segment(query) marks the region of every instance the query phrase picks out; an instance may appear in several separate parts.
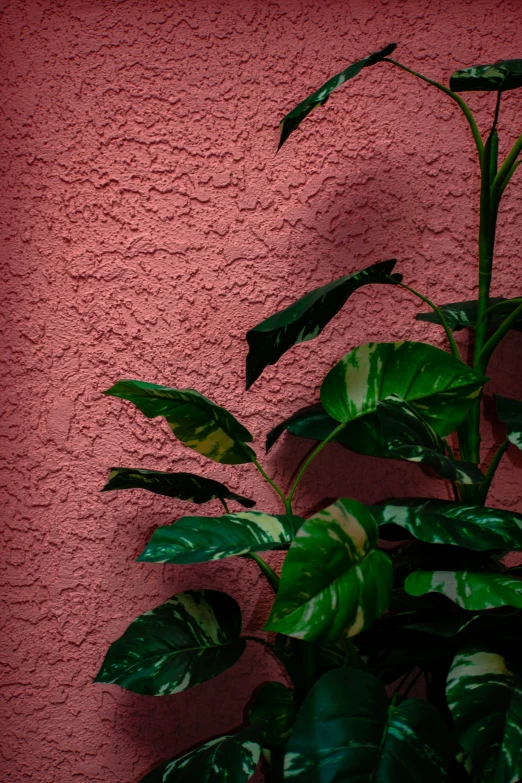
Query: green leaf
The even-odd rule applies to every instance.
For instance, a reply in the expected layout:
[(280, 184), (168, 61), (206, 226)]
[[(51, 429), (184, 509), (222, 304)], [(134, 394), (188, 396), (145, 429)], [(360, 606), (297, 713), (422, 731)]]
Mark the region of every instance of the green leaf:
[(505, 91), (522, 87), (522, 59), (500, 61), (489, 65), (478, 65), (454, 72), (450, 79), (450, 89), (455, 92), (478, 91)]
[(267, 366), (275, 364), (285, 352), (295, 345), (313, 339), (318, 336), (329, 322), (341, 309), (349, 298), (358, 288), (370, 284), (394, 284), (402, 281), (402, 275), (391, 275), (397, 259), (393, 259), (374, 264), (364, 269), (342, 277), (328, 284), (313, 290), (283, 310), (279, 311), (248, 331), (246, 337), (249, 347), (249, 351), (246, 362), (247, 389), (257, 380)]
[[(158, 767), (159, 776), (150, 780), (159, 783), (225, 783), (245, 783), (253, 776), (260, 757), (263, 732), (259, 726), (250, 726), (234, 735), (226, 735), (207, 742), (186, 754)], [(148, 782), (149, 778), (145, 777), (140, 783)]]
[(343, 669), (329, 672), (320, 679), (307, 696), (295, 722), (285, 758), (285, 779), (303, 783), (342, 783), (350, 781), (381, 783), (440, 783), (449, 780), (448, 771), (453, 762), (452, 753), (455, 744), (448, 732), (440, 715), (434, 706), (420, 699), (408, 699), (397, 705), (390, 706), (384, 685), (369, 673)]
[[(466, 328), (475, 329), (477, 322), (477, 310), (478, 304), (477, 300), (443, 304), (440, 308), (450, 329), (457, 332)], [(501, 297), (489, 298), (489, 307), (505, 302), (504, 306), (496, 308), (490, 322), (491, 328), (497, 328), (520, 304), (520, 298), (511, 300)], [(420, 321), (429, 322), (442, 325), (438, 315), (434, 310), (427, 313), (418, 313), (415, 318)], [(518, 331), (522, 331), (522, 316), (511, 328)]]
[(508, 432), (508, 437), (509, 441), (522, 450), (522, 402), (498, 395), (494, 395), (497, 411), (497, 415), (500, 421), (506, 425)]
[(122, 636), (110, 646), (95, 682), (116, 684), (133, 692), (145, 695), (167, 695), (179, 692), (213, 678), (233, 665), (242, 655), (246, 642), (240, 638), (241, 626), (241, 615), (239, 607), (234, 599), (222, 592), (204, 590), (179, 593), (160, 606), (140, 616), (132, 622)]
[(280, 139), (278, 149), (280, 149), (290, 135), (300, 124), (309, 113), (316, 108), (325, 104), (332, 92), (346, 82), (359, 74), (363, 68), (372, 66), (392, 54), (396, 47), (395, 42), (380, 50), (352, 64), (347, 68), (330, 79), (316, 91), (299, 104), (285, 116), (280, 124)]
[(462, 608), (471, 611), (478, 611), (505, 606), (522, 608), (522, 581), (501, 573), (495, 573), (484, 571), (417, 571), (410, 574), (405, 581), (404, 588), (410, 595), (417, 596), (432, 592), (439, 593), (445, 596)]
[(256, 691), (248, 713), (248, 719), (251, 724), (267, 721), (267, 727), (263, 747), (270, 749), (277, 748), (286, 742), (291, 732), (295, 712), (293, 692), (280, 682), (273, 681), (265, 683)]
[[(412, 534), (416, 538), (429, 543), (454, 545), (477, 551), (496, 550), (511, 550), (522, 551), (522, 514), (510, 511), (436, 500), (408, 499), (407, 501), (393, 500), (385, 504), (369, 507), (379, 527), (390, 524), (396, 525)], [(385, 530), (380, 533), (386, 538)]]
[(522, 679), (510, 670), (504, 658), (491, 650), (473, 648), (459, 653), (453, 661), (447, 679), (447, 699), (454, 721), (454, 727), (459, 742), (472, 761), (476, 779), (482, 783), (507, 783), (522, 779), (522, 745), (521, 741), (522, 721)]
[(208, 478), (190, 473), (182, 472), (173, 473), (136, 468), (113, 467), (110, 470), (108, 483), (103, 487), (102, 491), (130, 489), (143, 489), (158, 494), (187, 501), (198, 504), (205, 503), (214, 499), (232, 500), (248, 508), (255, 506), (255, 501), (236, 494), (227, 488), (224, 484)]
[(392, 343), (370, 343), (356, 347), (342, 358), (325, 377), (321, 389), (321, 401), (327, 413), (339, 422), (348, 422), (377, 411), (377, 403), (392, 395), (396, 395), (412, 405), (441, 437), (450, 434), (466, 415), (487, 379), (477, 374), (462, 362), (445, 352), (428, 344), (413, 342)]
[(252, 441), (253, 437), (245, 427), (227, 410), (215, 404), (195, 390), (189, 389), (180, 390), (134, 380), (121, 380), (103, 394), (129, 400), (148, 418), (162, 416), (166, 419), (174, 434), (183, 444), (203, 455), (218, 462), (226, 464), (239, 464), (255, 461), (255, 454), (246, 443)]
[(294, 539), (296, 530), (304, 520), (284, 515), (276, 516), (257, 511), (249, 511), (215, 517), (186, 516), (180, 519), (173, 525), (159, 527), (138, 559), (139, 562), (171, 563), (186, 564), (211, 561), (252, 552), (258, 552), (276, 548), (289, 543)]
[(334, 643), (343, 637), (354, 636), (366, 628), (387, 608), (392, 581), (392, 567), (387, 555), (377, 550), (378, 528), (372, 516), (364, 506), (355, 500), (341, 499), (303, 523), (291, 545), (283, 565), (280, 585), (265, 630), (280, 632), (304, 640)]

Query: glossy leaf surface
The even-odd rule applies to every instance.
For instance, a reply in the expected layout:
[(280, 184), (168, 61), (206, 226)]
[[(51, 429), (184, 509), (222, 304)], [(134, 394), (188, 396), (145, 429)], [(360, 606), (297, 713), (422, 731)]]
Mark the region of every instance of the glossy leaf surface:
[(160, 606), (140, 616), (132, 622), (122, 636), (111, 645), (95, 681), (119, 685), (135, 693), (147, 695), (167, 695), (179, 692), (213, 678), (233, 665), (241, 656), (245, 647), (245, 641), (239, 638), (241, 630), (241, 614), (238, 604), (229, 596), (221, 592), (204, 590), (181, 592)]
[(427, 702), (419, 699), (408, 699), (395, 706), (390, 706), (386, 691), (380, 681), (369, 673), (343, 669), (329, 672), (318, 681), (305, 700), (296, 720), (285, 757), (285, 779), (303, 783), (346, 783), (351, 780), (361, 783), (439, 783), (449, 780), (447, 772), (454, 744), (437, 709)]
[(456, 71), (450, 78), (450, 87), (454, 92), (477, 91), (487, 91), (510, 90), (522, 87), (522, 59), (500, 61), (490, 65), (479, 65)]
[(102, 491), (130, 489), (143, 489), (158, 494), (199, 504), (215, 499), (232, 500), (248, 508), (255, 506), (255, 501), (238, 495), (227, 488), (224, 484), (206, 477), (184, 472), (173, 473), (136, 468), (113, 467), (110, 471), (108, 483), (103, 487)]
[(215, 517), (186, 516), (180, 519), (173, 525), (159, 527), (138, 559), (141, 562), (170, 563), (185, 564), (210, 561), (247, 553), (269, 550), (291, 542), (294, 538), (296, 530), (304, 520), (284, 515), (274, 516), (258, 511), (249, 511)]
[(391, 562), (386, 554), (377, 550), (378, 527), (366, 507), (354, 500), (341, 499), (303, 523), (291, 545), (283, 565), (280, 584), (273, 607), (265, 628), (309, 641), (321, 640), (325, 643), (335, 643), (341, 638), (357, 635), (387, 608), (392, 580)]
[(203, 455), (218, 462), (226, 464), (239, 464), (255, 460), (255, 453), (245, 444), (253, 440), (252, 435), (229, 411), (215, 404), (195, 390), (189, 389), (179, 390), (135, 380), (122, 380), (105, 392), (106, 395), (117, 397), (130, 401), (148, 418), (160, 416), (165, 418), (174, 434), (183, 444)]
[(263, 746), (270, 749), (278, 747), (286, 741), (290, 735), (295, 713), (294, 698), (293, 692), (280, 682), (265, 682), (256, 692), (248, 714), (249, 722), (253, 724), (266, 721), (266, 731)]
[(505, 606), (522, 608), (522, 582), (505, 574), (482, 571), (416, 571), (409, 575), (405, 581), (404, 588), (410, 595), (418, 596), (433, 592), (442, 594), (464, 609), (472, 611), (478, 611)]
[(396, 395), (412, 405), (440, 436), (449, 435), (464, 418), (486, 380), (451, 355), (428, 344), (412, 342), (370, 343), (359, 346), (344, 356), (326, 376), (321, 387), (321, 401), (327, 413), (339, 422), (347, 422), (377, 411), (377, 404), (391, 395)]
[(498, 395), (494, 395), (497, 411), (497, 415), (500, 421), (506, 425), (509, 441), (522, 450), (522, 402)]
[(479, 551), (494, 550), (513, 550), (522, 551), (522, 513), (435, 500), (408, 499), (406, 503), (396, 500), (380, 505), (371, 506), (370, 509), (379, 526), (390, 524), (397, 525), (407, 531), (420, 540), (436, 544), (448, 544)]
[(463, 749), (471, 758), (477, 781), (481, 783), (507, 783), (522, 779), (522, 745), (521, 741), (522, 719), (522, 682), (520, 677), (511, 672), (503, 656), (489, 650), (474, 648), (460, 652), (453, 661), (447, 678), (447, 702), (453, 716), (456, 735)]
[(329, 322), (341, 309), (349, 298), (358, 288), (370, 284), (391, 284), (402, 281), (402, 276), (397, 274), (390, 277), (397, 260), (394, 259), (377, 263), (360, 271), (342, 277), (328, 284), (311, 291), (289, 306), (273, 315), (248, 331), (246, 337), (249, 347), (246, 363), (247, 389), (256, 381), (267, 366), (275, 364), (283, 354), (295, 345), (313, 339), (318, 336)]
[[(443, 313), (448, 326), (454, 331), (459, 331), (466, 328), (473, 329), (476, 327), (477, 319), (477, 300), (444, 304), (439, 307)], [(495, 310), (491, 318), (490, 323), (493, 328), (498, 327), (502, 321), (516, 309), (520, 303), (520, 299), (511, 300), (500, 297), (491, 297), (489, 300), (489, 306), (498, 305), (503, 302), (504, 305)], [(433, 311), (425, 313), (420, 313), (416, 314), (416, 320), (441, 324), (438, 314)], [(522, 331), (522, 317), (514, 323), (511, 328), (518, 331)]]

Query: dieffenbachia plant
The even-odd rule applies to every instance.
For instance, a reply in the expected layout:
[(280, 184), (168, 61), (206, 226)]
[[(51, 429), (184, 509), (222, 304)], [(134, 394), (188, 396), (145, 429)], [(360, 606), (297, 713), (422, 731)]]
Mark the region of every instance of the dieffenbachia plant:
[[(417, 77), (440, 91), (463, 112), (475, 144), (481, 176), (476, 299), (437, 305), (402, 281), (395, 259), (380, 261), (313, 290), (248, 331), (247, 389), (289, 350), (318, 336), (361, 286), (394, 286), (420, 299), (430, 309), (416, 317), (443, 327), (449, 350), (414, 341), (368, 343), (352, 347), (326, 374), (318, 397), (270, 430), (266, 440), (267, 451), (283, 436), (316, 441), (289, 488), (280, 488), (260, 463), (251, 433), (228, 411), (196, 391), (122, 379), (105, 393), (132, 402), (147, 418), (164, 417), (179, 443), (220, 464), (249, 465), (260, 472), (281, 500), (280, 514), (257, 510), (254, 501), (205, 476), (126, 467), (112, 467), (105, 490), (140, 489), (197, 504), (218, 500), (224, 513), (184, 517), (155, 531), (139, 558), (141, 562), (186, 565), (237, 556), (249, 559), (265, 576), (275, 596), (264, 628), (244, 634), (239, 603), (222, 591), (184, 591), (132, 621), (122, 636), (111, 644), (96, 679), (155, 697), (177, 693), (217, 676), (236, 663), (249, 643), (265, 645), (283, 667), (282, 681), (265, 682), (251, 697), (245, 724), (155, 768), (142, 783), (243, 783), (251, 778), (260, 760), (267, 780), (303, 783), (472, 781), (476, 783), (514, 783), (522, 778), (522, 668), (519, 651), (522, 640), (522, 569), (506, 565), (505, 554), (522, 550), (522, 513), (487, 506), (488, 490), (508, 446), (522, 448), (522, 401), (496, 396), (497, 416), (507, 435), (488, 464), (481, 450), (481, 401), (491, 355), (510, 329), (522, 331), (522, 296), (490, 298), (497, 216), (502, 195), (520, 163), (522, 134), (500, 163), (497, 126), (503, 93), (522, 87), (522, 60), (509, 60), (457, 70), (447, 87), (392, 59), (394, 43), (349, 66), (286, 114), (281, 124), (281, 147), (312, 110), (325, 104), (333, 91), (374, 64)], [(311, 462), (331, 442), (362, 455), (415, 462), (445, 483), (450, 497), (376, 499), (371, 507), (344, 496), (314, 514), (296, 507), (296, 492)], [(461, 93), (474, 90), (495, 92), (496, 104), (490, 129), (483, 135)], [(465, 364), (453, 333), (467, 328), (475, 345), (471, 361)], [(279, 574), (259, 553), (273, 549), (286, 554)], [(423, 699), (408, 697), (420, 676)]]

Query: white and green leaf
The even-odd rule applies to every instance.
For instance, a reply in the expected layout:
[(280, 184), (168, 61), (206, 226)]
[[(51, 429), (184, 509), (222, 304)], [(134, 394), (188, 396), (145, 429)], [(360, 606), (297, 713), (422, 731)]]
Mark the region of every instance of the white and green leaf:
[[(477, 324), (478, 300), (469, 300), (460, 302), (443, 304), (439, 307), (449, 328), (456, 332), (465, 329), (475, 329)], [(520, 305), (520, 298), (512, 299), (507, 299), (503, 297), (490, 297), (489, 302), (489, 307), (496, 306), (489, 323), (493, 329), (497, 327)], [(431, 311), (416, 314), (416, 320), (443, 325), (437, 312)], [(522, 331), (522, 316), (511, 326), (512, 330)]]
[(502, 60), (493, 64), (473, 66), (454, 72), (450, 79), (450, 87), (454, 92), (477, 91), (503, 91), (515, 89), (522, 87), (522, 59)]
[(498, 395), (494, 395), (497, 411), (497, 415), (500, 421), (505, 424), (508, 432), (508, 437), (509, 441), (522, 450), (522, 402)]
[(377, 411), (378, 403), (394, 395), (409, 403), (440, 436), (448, 435), (462, 422), (487, 379), (479, 375), (462, 362), (451, 355), (431, 345), (414, 342), (398, 342), (394, 343), (370, 343), (356, 347), (342, 358), (326, 376), (321, 387), (321, 401), (327, 413), (338, 422), (347, 423)]
[(225, 593), (214, 591), (202, 590), (179, 593), (160, 606), (145, 613), (134, 620), (119, 639), (111, 644), (95, 681), (117, 685), (139, 694), (161, 696), (179, 692), (213, 678), (233, 665), (242, 655), (246, 642), (240, 638), (241, 628), (241, 613), (237, 602)]
[(239, 464), (255, 461), (255, 454), (247, 444), (253, 440), (252, 434), (229, 412), (191, 388), (179, 390), (136, 380), (121, 380), (103, 394), (131, 401), (148, 419), (160, 416), (165, 418), (174, 434), (184, 445), (217, 462), (228, 464)]
[(144, 562), (187, 564), (216, 560), (232, 556), (272, 549), (290, 543), (303, 520), (299, 517), (283, 515), (272, 515), (257, 511), (248, 511), (214, 517), (186, 516), (180, 519), (173, 525), (159, 527), (154, 534), (137, 561)]
[(369, 626), (387, 608), (392, 582), (391, 562), (386, 554), (377, 550), (378, 528), (367, 508), (355, 500), (341, 499), (302, 524), (289, 550), (283, 565), (280, 585), (265, 630), (278, 632), (309, 641), (320, 641), (327, 644), (358, 634)]
[(522, 608), (522, 581), (503, 573), (483, 571), (415, 571), (406, 578), (404, 585), (406, 592), (413, 596), (420, 596), (429, 593), (438, 593), (444, 595), (462, 608), (471, 611), (479, 611), (506, 606), (517, 608)]
[(447, 701), (453, 717), (456, 735), (463, 749), (472, 761), (475, 780), (479, 783), (512, 783), (522, 778), (522, 679), (510, 669), (504, 657), (490, 649), (472, 648), (461, 652), (454, 658), (447, 679)]

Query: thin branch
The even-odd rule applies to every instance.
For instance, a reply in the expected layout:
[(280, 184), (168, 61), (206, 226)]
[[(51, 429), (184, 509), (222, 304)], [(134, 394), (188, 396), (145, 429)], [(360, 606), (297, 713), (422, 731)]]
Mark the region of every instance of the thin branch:
[(490, 486), (503, 456), (507, 450), (510, 442), (508, 438), (507, 438), (497, 449), (489, 465), (485, 475), (485, 478), (479, 488), (479, 503), (483, 505), (486, 501)]
[(503, 321), (483, 347), (477, 358), (476, 366), (476, 370), (482, 373), (485, 373), (490, 359), (494, 351), (504, 337), (522, 314), (522, 303)]
[(283, 502), (287, 514), (292, 514), (291, 497), (287, 498), (283, 492), (275, 482), (270, 477), (262, 467), (256, 458), (256, 460), (253, 463), (257, 469), (274, 490), (279, 496)]
[(447, 322), (441, 309), (429, 299), (410, 287), (402, 283), (394, 283), (399, 287), (408, 291), (419, 298), (434, 310), (438, 317), (443, 327), (447, 337), (452, 355), (456, 358), (460, 360), (461, 358), (459, 349), (456, 343), (452, 332)]
[(292, 487), (288, 497), (288, 502), (291, 503), (301, 479), (311, 463), (327, 444), (332, 441), (339, 432), (346, 426), (348, 422), (343, 422), (330, 433), (312, 452), (308, 458), (307, 458), (298, 474), (293, 486)]
[(279, 577), (273, 569), (268, 564), (265, 560), (255, 553), (252, 552), (243, 554), (243, 557), (253, 560), (258, 566), (262, 574), (264, 575), (272, 589), (277, 593), (280, 581)]

